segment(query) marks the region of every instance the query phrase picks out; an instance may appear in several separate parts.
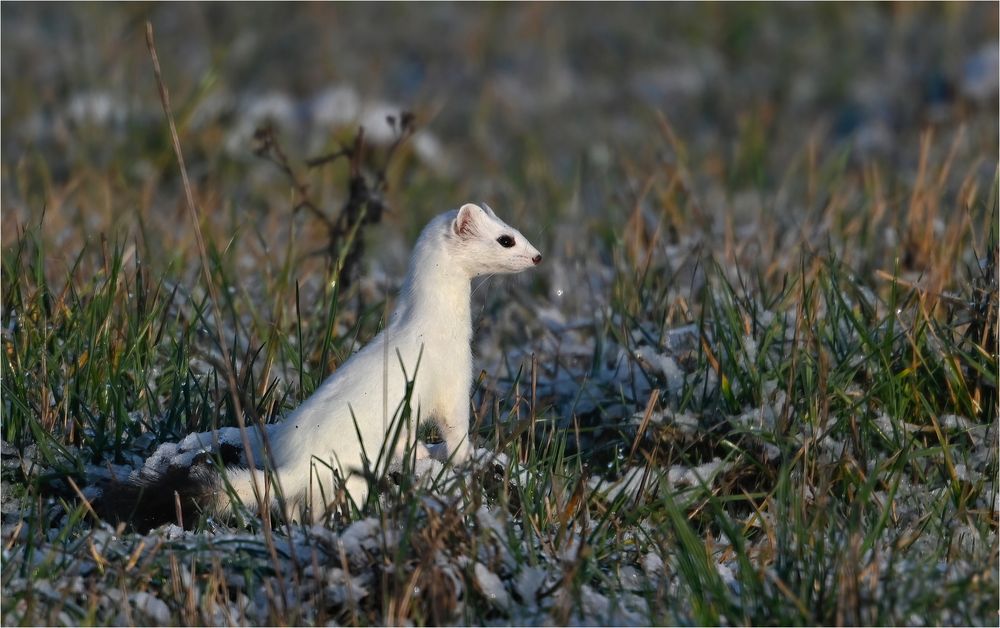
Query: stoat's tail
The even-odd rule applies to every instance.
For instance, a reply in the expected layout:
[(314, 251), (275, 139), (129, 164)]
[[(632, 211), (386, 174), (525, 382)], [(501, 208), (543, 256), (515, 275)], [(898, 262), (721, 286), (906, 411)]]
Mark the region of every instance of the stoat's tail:
[[(224, 477), (208, 453), (201, 453), (188, 465), (168, 465), (163, 471), (153, 471), (147, 466), (138, 475), (123, 481), (113, 481), (104, 489), (103, 494), (93, 505), (99, 516), (112, 523), (126, 522), (142, 533), (166, 523), (176, 523), (191, 528), (203, 512), (225, 515), (232, 511), (234, 503), (240, 503), (253, 512), (260, 507), (250, 470), (231, 458), (234, 466), (226, 466)], [(275, 480), (280, 483), (288, 516), (295, 520), (306, 514), (314, 520), (322, 516), (331, 502), (344, 496), (337, 489), (340, 482), (327, 467), (318, 469), (300, 466), (285, 467), (269, 474), (262, 470), (255, 470), (257, 488), (267, 509), (278, 507), (279, 503)], [(357, 504), (363, 503), (369, 489), (363, 475), (353, 472), (342, 485)]]
[[(227, 467), (225, 479), (205, 455), (187, 467), (171, 467), (160, 473), (152, 474), (147, 471), (126, 481), (114, 480), (105, 488), (101, 497), (93, 504), (99, 516), (112, 523), (126, 522), (142, 533), (171, 521), (190, 528), (202, 512), (225, 513), (231, 509), (233, 495), (249, 508), (256, 509), (257, 505), (249, 469), (237, 467)], [(263, 486), (263, 472), (258, 471), (258, 482)]]

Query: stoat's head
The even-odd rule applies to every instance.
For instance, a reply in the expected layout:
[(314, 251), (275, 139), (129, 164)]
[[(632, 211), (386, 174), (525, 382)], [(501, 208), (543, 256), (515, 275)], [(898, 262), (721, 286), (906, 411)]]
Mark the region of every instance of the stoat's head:
[(453, 255), (463, 266), (470, 277), (496, 273), (517, 273), (539, 264), (543, 257), (520, 232), (501, 221), (487, 205), (480, 206), (470, 203), (462, 206), (455, 214), (449, 226), (447, 241)]

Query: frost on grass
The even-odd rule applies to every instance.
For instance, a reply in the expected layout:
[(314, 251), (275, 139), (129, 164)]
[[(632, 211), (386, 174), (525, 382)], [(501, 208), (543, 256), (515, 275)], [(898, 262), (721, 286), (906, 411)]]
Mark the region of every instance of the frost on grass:
[[(121, 623), (171, 624), (196, 622), (254, 624), (273, 623), (275, 616), (297, 622), (378, 620), (379, 592), (395, 586), (393, 595), (409, 597), (431, 623), (450, 623), (486, 608), (495, 618), (521, 623), (642, 624), (645, 611), (638, 597), (625, 603), (615, 589), (644, 590), (638, 553), (626, 559), (635, 565), (621, 569), (610, 564), (602, 585), (566, 580), (567, 570), (589, 551), (584, 529), (572, 524), (559, 542), (524, 534), (521, 521), (509, 510), (484, 504), (468, 509), (454, 498), (457, 475), (433, 485), (417, 485), (415, 499), (388, 507), (383, 516), (363, 518), (333, 529), (318, 525), (275, 528), (271, 542), (258, 533), (216, 526), (214, 533), (186, 531), (168, 524), (143, 536), (82, 527), (72, 539), (39, 538), (35, 529), (20, 543), (7, 535), (6, 564), (52, 559), (72, 561), (73, 568), (48, 585), (36, 580), (32, 586), (41, 592), (47, 585), (60, 610), (49, 617), (75, 623), (89, 603), (112, 611)], [(146, 583), (171, 578), (174, 586), (158, 589), (142, 585), (122, 595), (113, 581), (121, 570), (141, 569)], [(481, 460), (457, 471), (474, 477), (498, 472), (498, 459), (481, 450), (476, 453)], [(14, 621), (28, 611), (23, 601), (5, 606), (4, 622)], [(27, 582), (18, 575), (6, 583), (11, 591), (23, 590)], [(94, 602), (93, 591), (107, 591)], [(219, 596), (219, 587), (232, 593)]]
[[(973, 518), (954, 517), (945, 534), (928, 534), (928, 516), (939, 520), (954, 516), (956, 491), (975, 492), (974, 506), (997, 512), (995, 427), (955, 413), (943, 413), (924, 423), (865, 399), (865, 388), (852, 382), (840, 392), (854, 414), (820, 414), (797, 400), (786, 371), (767, 371), (780, 366), (795, 337), (786, 311), (765, 309), (748, 337), (745, 328), (733, 334), (729, 364), (713, 365), (702, 353), (726, 354), (725, 329), (702, 335), (687, 327), (652, 336), (653, 325), (597, 343), (590, 326), (564, 326), (535, 349), (536, 378), (500, 379), (497, 389), (519, 391), (518, 407), (494, 417), (499, 441), (515, 426), (523, 431), (500, 450), (478, 447), (466, 466), (440, 461), (441, 446), (420, 447), (410, 466), (392, 468), (394, 474), (409, 476), (405, 489), (390, 487), (375, 511), (327, 526), (275, 527), (270, 542), (261, 534), (213, 523), (214, 534), (166, 526), (145, 537), (80, 526), (68, 539), (57, 527), (47, 532), (21, 521), (21, 503), (5, 497), (4, 563), (39, 568), (54, 556), (74, 568), (37, 588), (60, 600), (50, 619), (67, 623), (82, 618), (89, 590), (112, 588), (108, 579), (123, 567), (141, 570), (149, 582), (172, 578), (176, 589), (142, 589), (99, 602), (124, 623), (373, 623), (421, 618), (429, 623), (496, 623), (601, 625), (693, 621), (706, 619), (692, 597), (695, 585), (709, 588), (745, 613), (730, 618), (760, 617), (753, 595), (762, 600), (784, 600), (791, 575), (803, 574), (828, 596), (854, 581), (860, 606), (908, 618), (906, 598), (930, 595), (929, 582), (951, 582), (953, 587), (997, 582), (996, 568), (987, 567), (998, 543), (995, 529)], [(236, 428), (189, 435), (177, 443), (160, 445), (145, 462), (146, 472), (189, 463), (202, 452), (242, 449), (242, 437)], [(871, 547), (860, 546), (817, 477), (865, 477), (849, 490), (868, 492), (862, 515), (883, 526), (871, 533)], [(925, 456), (910, 459), (904, 474), (893, 468), (899, 458), (882, 451), (862, 457), (860, 448), (949, 439), (950, 464)], [(975, 596), (937, 616), (944, 623), (978, 615)], [(543, 447), (547, 441), (580, 457), (555, 464), (556, 454), (526, 456), (523, 446)], [(4, 469), (39, 474), (17, 461), (17, 452), (4, 446)], [(43, 504), (42, 516), (56, 521), (68, 515), (57, 499)], [(23, 598), (4, 609), (10, 623), (29, 613)], [(789, 523), (802, 514), (820, 512), (815, 529)], [(386, 614), (385, 598), (410, 609), (404, 618)], [(844, 356), (851, 370), (871, 368), (856, 351)], [(781, 502), (775, 487), (782, 482), (794, 487), (794, 498)], [(29, 582), (13, 575), (7, 590), (25, 591)], [(851, 417), (870, 440), (859, 443)], [(862, 342), (855, 332), (844, 332), (843, 342)], [(532, 362), (526, 349), (516, 353), (524, 366)], [(830, 550), (813, 557), (817, 542)], [(949, 556), (929, 564), (922, 556)], [(876, 621), (876, 614), (860, 615), (859, 620)]]

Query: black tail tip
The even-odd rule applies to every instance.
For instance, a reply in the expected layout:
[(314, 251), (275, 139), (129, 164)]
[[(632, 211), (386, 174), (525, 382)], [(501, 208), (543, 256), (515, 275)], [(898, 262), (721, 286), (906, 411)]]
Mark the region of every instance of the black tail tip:
[(193, 466), (169, 469), (161, 475), (141, 477), (124, 481), (113, 480), (103, 488), (102, 495), (92, 504), (97, 516), (114, 525), (124, 523), (135, 531), (145, 534), (154, 528), (173, 522), (189, 530), (194, 526), (205, 506), (212, 491), (211, 479), (215, 476), (214, 471), (207, 462), (197, 461)]

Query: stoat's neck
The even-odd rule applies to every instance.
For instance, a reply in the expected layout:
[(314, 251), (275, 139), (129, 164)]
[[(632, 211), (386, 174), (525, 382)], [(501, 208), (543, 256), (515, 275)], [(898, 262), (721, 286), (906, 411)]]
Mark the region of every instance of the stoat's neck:
[[(401, 291), (392, 322), (393, 326), (414, 326), (417, 333), (429, 341), (439, 340), (450, 343), (462, 343), (467, 347), (471, 339), (470, 278), (458, 260), (451, 256), (442, 237), (420, 237), (412, 255), (407, 276)], [(424, 234), (431, 236), (438, 234)]]

